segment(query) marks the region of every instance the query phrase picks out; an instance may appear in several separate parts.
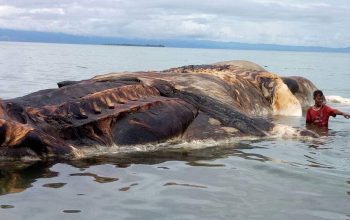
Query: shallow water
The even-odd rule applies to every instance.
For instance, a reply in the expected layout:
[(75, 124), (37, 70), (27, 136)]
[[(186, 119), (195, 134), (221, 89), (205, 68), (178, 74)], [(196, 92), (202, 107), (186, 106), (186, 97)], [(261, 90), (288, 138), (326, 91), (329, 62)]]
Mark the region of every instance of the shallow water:
[[(118, 153), (111, 155), (102, 155), (75, 161), (53, 161), (29, 164), (17, 163), (0, 163), (0, 219), (181, 219), (350, 219), (350, 150), (348, 145), (350, 138), (350, 121), (338, 117), (331, 120), (329, 135), (318, 139), (284, 139), (280, 138), (239, 140), (226, 143), (186, 143), (176, 147), (163, 145), (140, 148), (136, 147), (127, 153)], [(329, 96), (328, 104), (350, 113), (350, 91), (347, 85), (350, 79), (349, 54), (217, 50), (76, 45), (18, 43), (0, 43), (0, 97), (9, 98), (23, 95), (41, 89), (55, 87), (57, 81), (84, 79), (95, 75), (114, 71), (159, 70), (182, 65), (210, 63), (225, 60), (241, 59), (254, 61), (271, 71), (284, 75), (301, 75), (309, 78)], [(273, 121), (295, 127), (304, 127), (304, 117), (274, 117)], [(152, 148), (152, 152), (144, 151)]]

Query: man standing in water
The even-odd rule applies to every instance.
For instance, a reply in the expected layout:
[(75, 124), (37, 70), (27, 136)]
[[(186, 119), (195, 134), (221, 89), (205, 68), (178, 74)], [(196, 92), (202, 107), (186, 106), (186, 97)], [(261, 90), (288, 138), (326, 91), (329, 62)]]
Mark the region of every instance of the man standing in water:
[(322, 91), (320, 90), (316, 90), (313, 94), (313, 98), (315, 102), (314, 106), (309, 107), (307, 111), (306, 118), (306, 125), (309, 127), (324, 128), (328, 128), (328, 121), (330, 116), (336, 117), (336, 115), (343, 115), (346, 119), (350, 119), (350, 115), (346, 113), (344, 113), (336, 109), (333, 109), (324, 103), (325, 99), (325, 98)]

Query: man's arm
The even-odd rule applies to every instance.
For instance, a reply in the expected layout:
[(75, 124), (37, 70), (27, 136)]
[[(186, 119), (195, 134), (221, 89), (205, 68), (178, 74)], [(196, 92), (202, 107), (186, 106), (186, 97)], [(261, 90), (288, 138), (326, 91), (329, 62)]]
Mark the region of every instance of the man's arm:
[(342, 115), (347, 119), (349, 119), (350, 118), (350, 114), (342, 112), (336, 109), (333, 110), (333, 111), (335, 115)]

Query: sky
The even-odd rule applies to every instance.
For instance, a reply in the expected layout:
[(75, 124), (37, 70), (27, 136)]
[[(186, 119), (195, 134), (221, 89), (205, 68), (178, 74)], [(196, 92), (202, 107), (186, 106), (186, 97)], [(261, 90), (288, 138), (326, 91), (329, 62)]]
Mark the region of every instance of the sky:
[(63, 33), (88, 36), (101, 36), (131, 38), (162, 39), (193, 39), (234, 42), (290, 45), (301, 46), (350, 47), (350, 0), (0, 0), (0, 28)]

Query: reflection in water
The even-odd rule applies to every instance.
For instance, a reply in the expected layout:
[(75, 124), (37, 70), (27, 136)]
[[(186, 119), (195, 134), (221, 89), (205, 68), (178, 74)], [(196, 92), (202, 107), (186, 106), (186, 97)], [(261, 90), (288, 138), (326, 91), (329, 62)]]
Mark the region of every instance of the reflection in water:
[(0, 167), (0, 195), (11, 193), (16, 193), (21, 192), (28, 188), (32, 186), (32, 184), (39, 178), (49, 178), (58, 176), (58, 172), (54, 172), (49, 169), (53, 164), (43, 163), (40, 162), (32, 165), (27, 165), (27, 167), (17, 166), (13, 167), (8, 164), (2, 164)]
[[(180, 161), (186, 161), (188, 165), (193, 166), (220, 167), (225, 166), (222, 164), (211, 164), (209, 161), (221, 158), (226, 158), (230, 156), (237, 156), (249, 160), (254, 160), (263, 162), (272, 160), (270, 158), (259, 154), (250, 153), (246, 153), (242, 150), (246, 150), (256, 148), (243, 142), (238, 144), (230, 144), (200, 149), (179, 148), (162, 150), (151, 152), (138, 152), (112, 155), (110, 156), (100, 156), (71, 161), (66, 161), (64, 162), (83, 171), (91, 166), (106, 164), (112, 164), (119, 168), (126, 168), (133, 164), (159, 164), (164, 162), (173, 160)], [(19, 166), (8, 163), (0, 165), (0, 195), (21, 192), (28, 188), (30, 188), (35, 181), (40, 178), (49, 178), (58, 176), (58, 172), (51, 171), (50, 168), (55, 164), (54, 160), (50, 162), (40, 162), (33, 164), (28, 164)], [(112, 177), (102, 177), (93, 173), (83, 172), (81, 173), (73, 173), (69, 176), (86, 176), (93, 177), (95, 182), (102, 183), (110, 183), (118, 180), (118, 178)], [(43, 187), (58, 188), (62, 187), (67, 183), (50, 183), (43, 185)], [(163, 169), (170, 169), (167, 167), (157, 167)], [(130, 189), (129, 188), (122, 189), (125, 191)], [(62, 163), (62, 161), (55, 161), (58, 162)]]
[(222, 164), (217, 164), (207, 163), (201, 162), (194, 161), (186, 163), (191, 166), (195, 166), (208, 167), (223, 167), (226, 165)]
[(113, 182), (118, 180), (118, 178), (105, 177), (101, 177), (95, 174), (91, 173), (72, 173), (74, 174), (70, 174), (70, 176), (87, 176), (94, 177), (96, 182), (101, 183), (106, 183)]
[(300, 141), (309, 147), (310, 148), (321, 150), (331, 149), (329, 143), (328, 143), (330, 138), (334, 137), (332, 136), (322, 136), (324, 137), (317, 138), (307, 141)]
[(122, 187), (124, 188), (120, 188), (119, 191), (127, 191), (131, 188), (129, 187)]
[[(191, 166), (214, 167), (225, 167), (225, 164), (215, 163), (210, 162), (221, 158), (225, 158), (235, 156), (246, 160), (250, 160), (262, 162), (287, 163), (293, 166), (303, 166), (323, 168), (334, 168), (317, 162), (313, 157), (305, 155), (307, 163), (302, 162), (288, 161), (281, 160), (279, 156), (273, 157), (262, 155), (261, 150), (264, 154), (268, 154), (270, 149), (274, 143), (268, 140), (255, 140), (233, 144), (225, 144), (218, 146), (198, 149), (184, 148), (171, 148), (150, 152), (144, 152), (122, 153), (108, 156), (106, 155), (63, 162), (83, 171), (92, 166), (108, 164), (116, 166), (118, 168), (126, 168), (133, 164), (147, 164), (151, 165), (158, 164), (168, 161), (185, 161), (187, 165)], [(23, 166), (25, 167), (12, 166), (8, 164), (0, 166), (0, 195), (21, 192), (32, 186), (33, 182), (40, 178), (58, 177), (58, 173), (50, 170), (55, 162), (46, 163), (41, 162), (34, 164)], [(103, 177), (91, 172), (83, 172), (79, 173), (71, 173), (70, 176), (84, 176), (93, 177), (95, 182), (102, 183), (108, 183), (118, 181), (117, 177)], [(49, 183), (42, 186), (52, 188), (62, 188), (66, 183)], [(128, 191), (132, 185), (118, 189), (121, 191)], [(326, 142), (319, 140), (315, 140), (319, 147)], [(170, 169), (169, 167), (159, 166), (158, 169)], [(55, 161), (58, 162), (62, 163), (62, 161)], [(169, 183), (170, 185), (175, 183)]]

